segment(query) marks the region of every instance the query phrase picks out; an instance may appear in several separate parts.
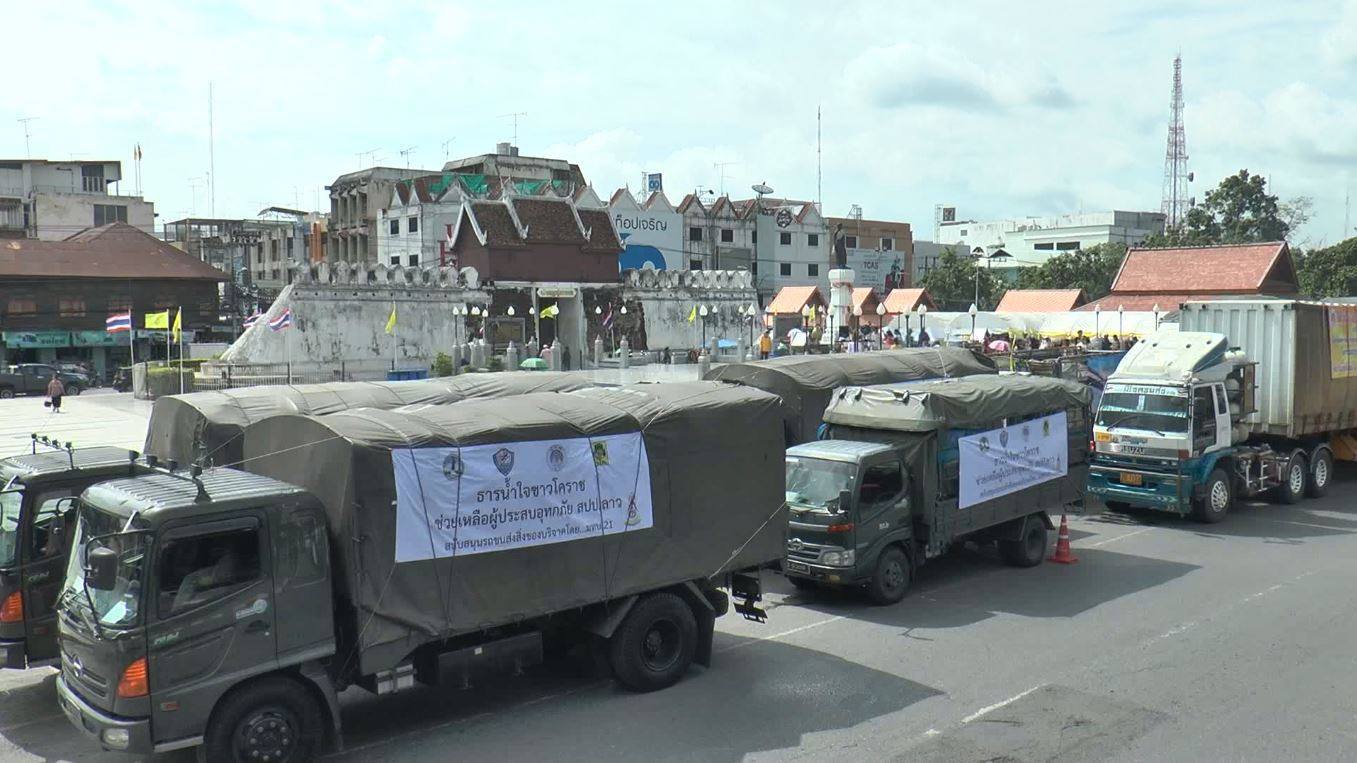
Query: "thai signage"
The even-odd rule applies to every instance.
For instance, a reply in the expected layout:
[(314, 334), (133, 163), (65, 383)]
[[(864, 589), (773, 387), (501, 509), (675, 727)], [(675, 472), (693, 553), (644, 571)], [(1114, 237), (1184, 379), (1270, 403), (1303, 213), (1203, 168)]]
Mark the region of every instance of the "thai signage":
[(666, 210), (647, 210), (630, 207), (614, 207), (611, 211), (616, 229), (625, 247), (619, 258), (620, 269), (639, 269), (649, 264), (656, 270), (684, 270), (682, 244), (683, 216)]
[(847, 267), (855, 272), (855, 285), (859, 287), (872, 287), (883, 296), (893, 289), (902, 287), (904, 275), (903, 254), (898, 251), (884, 251), (854, 248), (847, 250)]
[(1357, 376), (1357, 306), (1331, 306), (1327, 308), (1328, 316), (1331, 362), (1331, 378), (1344, 378)]
[(10, 332), (3, 332), (3, 339), (6, 346), (13, 348), (54, 348), (67, 347), (71, 345), (71, 333), (67, 331), (26, 331)]
[(640, 432), (608, 436), (516, 442), (463, 447), (392, 450), (392, 459), (397, 495), (396, 562), (408, 562), (494, 552), (594, 538), (649, 528), (654, 524), (647, 452)]
[(1068, 437), (1066, 413), (1061, 412), (968, 436), (959, 438), (959, 508), (964, 508), (1066, 475), (1068, 470)]

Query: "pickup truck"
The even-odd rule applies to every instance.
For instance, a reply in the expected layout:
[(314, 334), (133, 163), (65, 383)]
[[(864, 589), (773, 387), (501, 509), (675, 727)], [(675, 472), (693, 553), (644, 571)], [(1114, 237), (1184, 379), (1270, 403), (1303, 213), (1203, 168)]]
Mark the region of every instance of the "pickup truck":
[(84, 374), (62, 371), (51, 365), (30, 363), (10, 366), (0, 371), (0, 398), (7, 399), (23, 394), (44, 394), (53, 374), (57, 374), (64, 386), (66, 395), (79, 395), (83, 390), (92, 387), (91, 379)]

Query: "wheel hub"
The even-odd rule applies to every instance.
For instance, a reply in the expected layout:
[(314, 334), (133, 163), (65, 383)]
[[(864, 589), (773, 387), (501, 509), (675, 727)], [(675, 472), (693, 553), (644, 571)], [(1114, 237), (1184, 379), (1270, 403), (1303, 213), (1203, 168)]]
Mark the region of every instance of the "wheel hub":
[(1314, 469), (1314, 481), (1317, 487), (1326, 487), (1329, 475), (1328, 464), (1327, 460), (1321, 458), (1316, 461)]
[(893, 562), (887, 565), (885, 572), (885, 581), (888, 588), (893, 589), (898, 588), (903, 582), (903, 573), (899, 564)]
[(1298, 494), (1304, 491), (1305, 472), (1302, 465), (1297, 463), (1290, 469), (1289, 478), (1290, 488), (1293, 494)]
[(656, 671), (667, 670), (678, 658), (680, 653), (678, 625), (667, 620), (654, 622), (641, 641), (642, 657), (647, 667)]
[(1211, 495), (1211, 506), (1213, 510), (1220, 511), (1225, 509), (1227, 505), (1229, 496), (1229, 488), (1222, 482), (1217, 482), (1212, 486)]
[(254, 763), (276, 763), (285, 759), (294, 751), (296, 744), (296, 731), (289, 719), (278, 711), (264, 711), (252, 716), (243, 723), (237, 738), (237, 750), (236, 759), (243, 762), (248, 761)]

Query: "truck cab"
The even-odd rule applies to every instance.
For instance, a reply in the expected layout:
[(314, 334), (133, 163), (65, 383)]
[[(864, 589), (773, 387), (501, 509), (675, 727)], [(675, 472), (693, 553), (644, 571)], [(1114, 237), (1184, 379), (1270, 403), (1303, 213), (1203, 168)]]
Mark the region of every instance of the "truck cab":
[(52, 447), (50, 438), (44, 442), (35, 437), (32, 453), (0, 459), (0, 667), (18, 669), (54, 663), (58, 657), (55, 601), (63, 581), (74, 523), (76, 497), (92, 483), (137, 473), (141, 468), (130, 460), (128, 450), (112, 447), (74, 448)]
[(910, 479), (901, 451), (887, 444), (844, 440), (827, 440), (799, 445), (788, 450), (786, 496), (790, 512), (787, 553), (783, 568), (795, 585), (810, 582), (849, 585), (869, 584), (887, 552), (893, 556), (885, 561), (883, 593), (890, 595), (905, 588), (909, 579), (909, 559), (898, 550), (912, 543)]
[[(94, 485), (81, 496), (65, 583), (58, 600), (61, 621), (59, 702), (71, 722), (106, 749), (147, 754), (200, 745), (212, 712), (231, 712), (231, 698), (275, 691), (280, 709), (225, 724), (238, 738), (224, 742), (236, 759), (285, 760), (315, 743), (319, 719), (306, 716), (318, 708), (333, 708), (333, 690), (315, 661), (329, 657), (335, 648), (328, 538), (323, 508), (310, 493), (270, 478), (219, 468), (202, 474), (163, 471)], [(299, 691), (322, 701), (287, 704)]]

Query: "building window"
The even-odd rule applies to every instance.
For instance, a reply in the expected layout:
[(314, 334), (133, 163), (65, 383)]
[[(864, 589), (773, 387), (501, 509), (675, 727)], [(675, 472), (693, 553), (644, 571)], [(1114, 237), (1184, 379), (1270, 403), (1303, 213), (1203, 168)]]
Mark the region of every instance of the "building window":
[(94, 219), (94, 226), (97, 227), (117, 222), (126, 223), (128, 218), (127, 215), (127, 207), (120, 205), (109, 205), (95, 204), (93, 207)]
[(292, 259), (293, 254), (294, 250), (294, 239), (290, 237), (286, 239), (285, 248), (286, 253), (288, 260)]
[(757, 231), (753, 231), (751, 235), (752, 235), (751, 242), (756, 245), (758, 241)]
[(1071, 242), (1056, 242), (1056, 250), (1065, 251), (1076, 250), (1080, 248), (1080, 242), (1076, 241)]
[(418, 221), (418, 217), (410, 217), (407, 221), (407, 232), (411, 233), (415, 233), (419, 231)]
[(689, 266), (691, 271), (698, 271), (703, 270), (703, 265), (701, 260), (697, 259), (692, 259), (694, 260), (690, 260)]
[(792, 242), (792, 234), (789, 232), (780, 232), (779, 237), (779, 244), (783, 246), (790, 246)]
[(720, 239), (722, 243), (733, 243), (733, 230), (728, 228), (722, 228), (720, 234)]
[(276, 261), (279, 259), (279, 242), (276, 238), (270, 241), (270, 261)]
[(845, 237), (845, 247), (847, 248), (854, 249), (858, 247), (858, 237), (854, 235), (850, 235)]
[(968, 235), (968, 230), (966, 229), (961, 229), (960, 232), (960, 237), (964, 237)]
[(71, 299), (63, 298), (59, 300), (59, 313), (61, 318), (75, 318), (84, 317), (86, 313), (85, 303), (83, 299)]
[(691, 242), (699, 242), (703, 240), (702, 233), (702, 229), (699, 227), (689, 227), (688, 240)]
[(819, 234), (807, 234), (807, 243), (809, 247), (814, 248), (819, 247), (820, 243), (819, 238)]
[(887, 237), (882, 237), (880, 241), (880, 247), (882, 251), (892, 251), (894, 243), (893, 238)]
[(277, 268), (271, 271), (271, 276), (272, 280), (276, 281), (280, 280), (280, 272)]
[(419, 254), (410, 254), (407, 258), (407, 265), (411, 267), (418, 266), (419, 262)]
[(392, 235), (397, 235), (400, 233), (399, 226), (399, 219), (394, 218), (389, 221), (389, 233)]
[(818, 277), (819, 273), (819, 263), (807, 263), (807, 275), (810, 277)]
[(400, 255), (390, 255), (390, 266), (396, 266), (400, 265)]
[(8, 300), (7, 309), (7, 314), (12, 317), (21, 316), (33, 316), (37, 314), (36, 301), (31, 298), (12, 298)]
[(792, 268), (791, 263), (779, 263), (779, 271), (781, 276), (787, 277), (791, 276), (792, 272)]
[(1045, 242), (1043, 243), (1038, 243), (1034, 244), (1033, 249), (1038, 250), (1049, 251), (1054, 249), (1054, 244), (1051, 242)]

